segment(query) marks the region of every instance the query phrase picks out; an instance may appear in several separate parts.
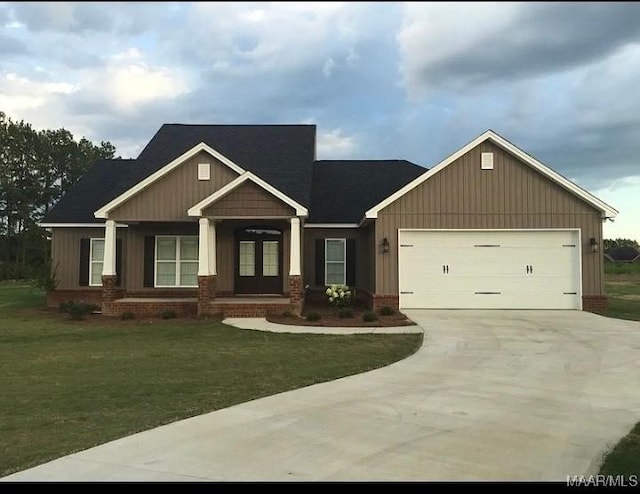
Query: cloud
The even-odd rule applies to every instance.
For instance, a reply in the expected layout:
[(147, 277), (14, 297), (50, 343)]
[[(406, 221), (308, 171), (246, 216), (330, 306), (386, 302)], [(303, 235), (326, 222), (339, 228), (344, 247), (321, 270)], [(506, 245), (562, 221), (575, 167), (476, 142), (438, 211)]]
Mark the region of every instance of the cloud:
[(322, 70), (322, 72), (326, 78), (330, 77), (334, 69), (336, 64), (333, 58), (329, 58), (324, 64)]
[(24, 43), (18, 39), (0, 33), (0, 54), (5, 55), (22, 55), (28, 53), (28, 51)]
[(343, 135), (343, 131), (339, 128), (328, 131), (319, 131), (317, 138), (317, 151), (318, 159), (345, 159), (350, 157), (357, 147), (356, 140), (354, 136)]
[(475, 85), (522, 78), (561, 71), (584, 65), (614, 52), (627, 44), (640, 40), (640, 3), (519, 3), (406, 4), (403, 27), (397, 37), (401, 60), (401, 72), (406, 89), (412, 97), (420, 97), (432, 90), (445, 87), (461, 91)]

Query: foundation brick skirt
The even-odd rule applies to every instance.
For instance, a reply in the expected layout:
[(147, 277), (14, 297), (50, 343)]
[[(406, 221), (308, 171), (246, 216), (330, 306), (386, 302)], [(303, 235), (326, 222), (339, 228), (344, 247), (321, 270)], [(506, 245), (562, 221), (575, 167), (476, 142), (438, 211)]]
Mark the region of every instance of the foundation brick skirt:
[(583, 310), (591, 312), (601, 312), (605, 311), (608, 307), (608, 300), (607, 296), (601, 295), (586, 295), (582, 297), (583, 301)]
[(372, 304), (372, 310), (376, 311), (384, 306), (388, 306), (397, 310), (399, 309), (399, 295), (380, 295), (374, 294), (371, 296)]
[(209, 304), (215, 300), (216, 296), (216, 290), (217, 276), (213, 275), (208, 276), (198, 276), (198, 314), (203, 315), (209, 313)]
[(116, 284), (117, 276), (113, 275), (102, 275), (102, 313), (105, 315), (111, 315), (115, 314), (114, 303), (117, 299), (122, 298), (123, 290), (117, 287)]
[(91, 303), (100, 306), (102, 303), (102, 288), (93, 288), (95, 289), (79, 290), (57, 290), (49, 291), (46, 295), (46, 303), (47, 307), (58, 307), (60, 303), (72, 301)]

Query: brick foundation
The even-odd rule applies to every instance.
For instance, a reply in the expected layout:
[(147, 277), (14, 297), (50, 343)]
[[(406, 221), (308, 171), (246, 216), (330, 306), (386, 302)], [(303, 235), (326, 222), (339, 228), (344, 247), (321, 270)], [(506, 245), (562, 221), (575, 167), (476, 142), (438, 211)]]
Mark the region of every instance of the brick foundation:
[(388, 306), (397, 310), (399, 309), (399, 295), (392, 295), (384, 294), (386, 295), (370, 294), (371, 300), (371, 309), (376, 311), (384, 306)]
[(293, 312), (296, 308), (292, 304), (274, 303), (233, 303), (235, 302), (223, 303), (218, 302), (209, 306), (205, 313), (218, 317), (265, 317), (269, 314), (281, 314), (288, 310)]
[(304, 302), (304, 289), (301, 275), (294, 275), (289, 277), (289, 294), (291, 309), (295, 314), (300, 315), (302, 311)]
[(605, 311), (608, 307), (608, 300), (607, 296), (601, 295), (586, 295), (582, 297), (583, 307), (583, 311), (596, 312), (596, 313)]
[(124, 298), (197, 298), (198, 294), (198, 289), (171, 288), (173, 289), (150, 289), (139, 291), (125, 291), (123, 295)]
[(122, 298), (123, 290), (117, 287), (116, 288), (117, 276), (113, 275), (102, 275), (102, 313), (105, 315), (113, 315), (115, 310), (114, 303), (117, 299)]
[(198, 276), (198, 290), (197, 294), (198, 302), (198, 315), (204, 315), (209, 313), (209, 306), (210, 302), (214, 301), (216, 296), (216, 275), (211, 275), (209, 276)]
[(94, 304), (100, 306), (102, 303), (102, 288), (91, 288), (93, 289), (75, 290), (55, 290), (51, 291), (46, 294), (46, 303), (47, 307), (58, 307), (60, 303), (71, 301), (84, 302)]
[(167, 301), (131, 302), (116, 301), (109, 304), (109, 313), (105, 315), (119, 316), (126, 312), (131, 312), (137, 317), (161, 317), (161, 314), (166, 311), (174, 311), (177, 316), (195, 317), (197, 314), (198, 304), (194, 301), (171, 301)]

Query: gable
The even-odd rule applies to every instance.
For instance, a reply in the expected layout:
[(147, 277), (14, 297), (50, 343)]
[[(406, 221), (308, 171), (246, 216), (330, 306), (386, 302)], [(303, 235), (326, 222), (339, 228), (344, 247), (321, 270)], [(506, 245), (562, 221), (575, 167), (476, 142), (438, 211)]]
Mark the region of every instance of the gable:
[(264, 189), (251, 181), (247, 180), (241, 185), (237, 187), (220, 199), (202, 210), (202, 216), (231, 217), (242, 217), (246, 216), (255, 217), (266, 217), (283, 216), (288, 217), (295, 216), (295, 211), (293, 208), (274, 196)]
[[(447, 166), (382, 209), (379, 214), (391, 213), (451, 214), (455, 215), (492, 214), (504, 215), (585, 213), (592, 214), (600, 212), (594, 206), (577, 197), (515, 156), (487, 139), (453, 161)], [(493, 153), (493, 169), (481, 169), (482, 153)]]
[[(239, 174), (206, 151), (200, 151), (132, 196), (120, 205), (109, 211), (109, 218), (118, 221), (171, 221), (188, 219), (187, 210), (195, 203), (201, 200), (235, 179)], [(210, 163), (210, 180), (198, 180), (198, 163)]]
[[(617, 215), (618, 211), (576, 184), (554, 171), (492, 131), (488, 130), (465, 146), (442, 161), (430, 170), (406, 185), (370, 209), (365, 214), (365, 218), (376, 218), (379, 212), (410, 191), (441, 173), (449, 166), (474, 149), (486, 142), (491, 142), (517, 159), (525, 165), (553, 182), (587, 204), (591, 205), (601, 214), (602, 218), (612, 219)], [(481, 167), (489, 169), (493, 168), (489, 162), (481, 161)]]

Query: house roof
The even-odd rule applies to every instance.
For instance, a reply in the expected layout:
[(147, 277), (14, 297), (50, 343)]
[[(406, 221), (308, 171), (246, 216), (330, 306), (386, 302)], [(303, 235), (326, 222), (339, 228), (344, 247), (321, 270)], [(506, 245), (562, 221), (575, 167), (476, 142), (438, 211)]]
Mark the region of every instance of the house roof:
[(94, 212), (188, 151), (203, 143), (244, 169), (253, 173), (300, 204), (306, 206), (310, 204), (313, 161), (315, 157), (315, 125), (198, 125), (164, 124), (153, 137), (135, 160), (102, 160), (94, 164), (43, 219), (43, 223), (103, 223), (103, 220), (95, 218)]
[(59, 202), (44, 216), (43, 223), (103, 224), (105, 221), (94, 218), (94, 211), (121, 192), (127, 189), (130, 182), (129, 176), (135, 165), (136, 160), (128, 159), (104, 159), (98, 161), (67, 191)]
[(308, 206), (310, 202), (312, 171), (312, 165), (315, 158), (316, 125), (198, 125), (164, 124), (138, 156), (139, 176), (131, 185), (139, 181), (199, 144), (203, 142), (244, 169), (252, 172), (291, 198), (304, 205)]
[(358, 223), (363, 218), (365, 211), (381, 201), (400, 188), (425, 172), (425, 168), (405, 160), (367, 160), (363, 161), (349, 160), (322, 160), (314, 162), (313, 171), (313, 182), (309, 223)]
[(523, 151), (501, 136), (491, 130), (488, 130), (420, 176), (366, 211), (365, 218), (377, 218), (378, 212), (437, 173), (480, 144), (488, 140), (501, 147), (554, 182), (591, 205), (602, 213), (603, 218), (612, 218), (616, 216), (618, 211), (568, 179), (551, 169)]

